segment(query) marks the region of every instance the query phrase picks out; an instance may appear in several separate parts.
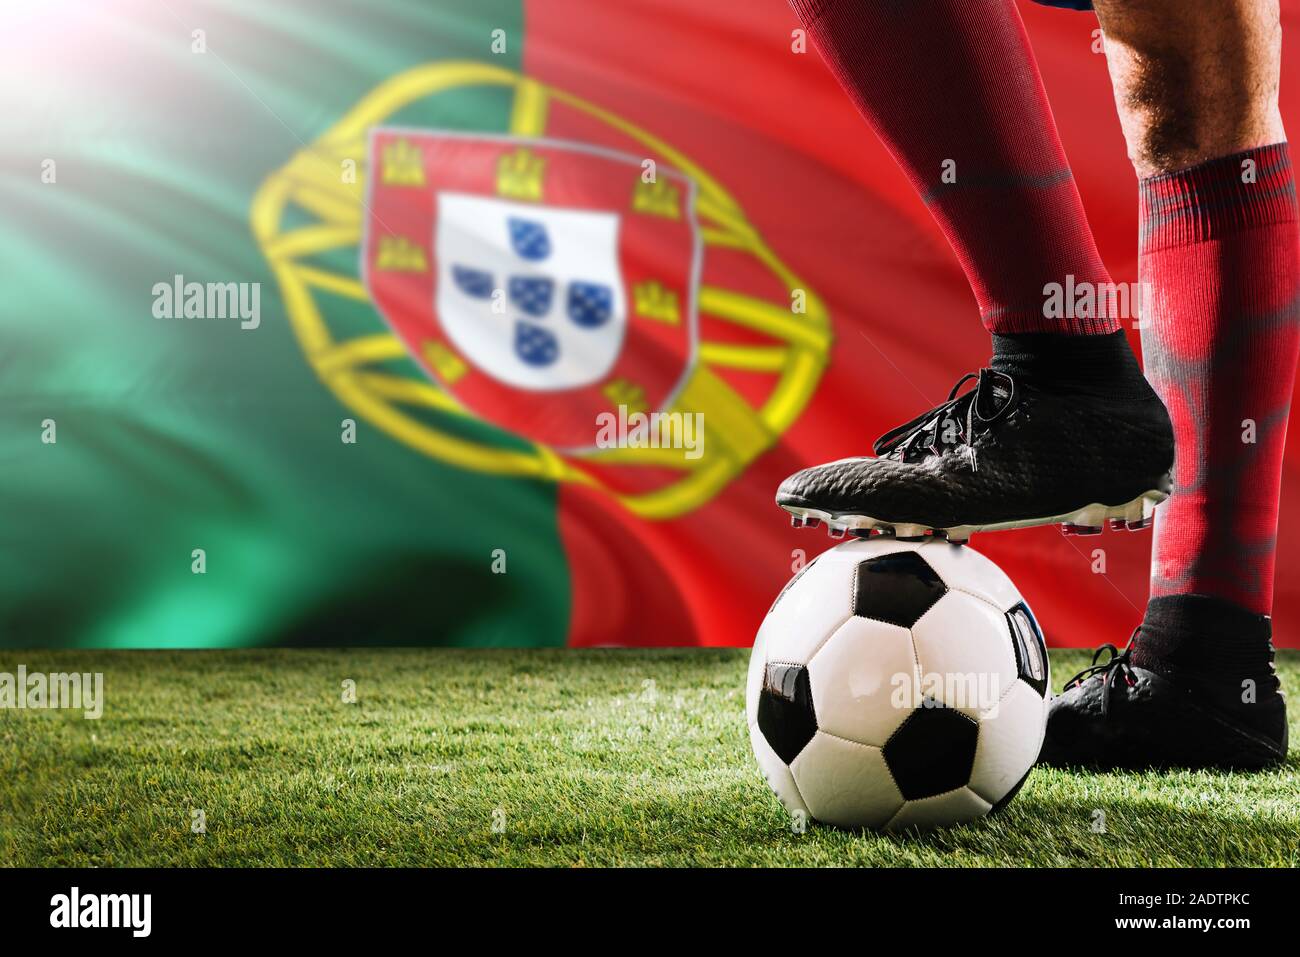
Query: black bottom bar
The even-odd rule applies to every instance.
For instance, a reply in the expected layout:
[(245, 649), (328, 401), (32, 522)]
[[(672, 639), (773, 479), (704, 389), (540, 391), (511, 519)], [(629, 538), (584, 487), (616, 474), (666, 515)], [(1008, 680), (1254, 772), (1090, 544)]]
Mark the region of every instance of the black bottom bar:
[[(628, 933), (664, 935), (663, 944), (677, 948), (701, 921), (739, 940), (758, 930), (772, 943), (827, 934), (861, 936), (864, 949), (887, 938), (915, 935), (918, 944), (944, 937), (1049, 941), (1104, 932), (1125, 935), (1175, 930), (1218, 937), (1252, 931), (1289, 932), (1300, 882), (1294, 870), (848, 870), (800, 871), (242, 870), (139, 870), (0, 870), (0, 905), (6, 942), (31, 938), (212, 944), (286, 941), (302, 946), (316, 942), (335, 948), (350, 940), (375, 945), (377, 931), (390, 940), (393, 934), (484, 935), (484, 944), (512, 931), (539, 939), (626, 941)], [(114, 927), (76, 927), (72, 924), (115, 923)]]

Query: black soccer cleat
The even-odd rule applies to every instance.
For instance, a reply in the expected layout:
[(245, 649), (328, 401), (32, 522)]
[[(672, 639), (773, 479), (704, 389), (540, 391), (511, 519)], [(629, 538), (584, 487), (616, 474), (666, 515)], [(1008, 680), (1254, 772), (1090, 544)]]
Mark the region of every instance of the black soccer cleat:
[[(1138, 372), (1135, 385), (1113, 391), (1058, 386), (1043, 378), (1030, 379), (987, 368), (959, 380), (946, 402), (882, 436), (873, 446), (877, 457), (848, 458), (800, 471), (782, 482), (775, 499), (799, 528), (826, 524), (833, 538), (851, 532), (860, 536), (891, 532), (907, 539), (935, 533), (963, 543), (973, 532), (1058, 524), (1066, 534), (1097, 534), (1107, 525), (1134, 531), (1150, 526), (1155, 506), (1169, 497), (1174, 456), (1174, 438), (1167, 410)], [(977, 379), (977, 387), (960, 394), (963, 384)]]
[[(1226, 769), (1256, 770), (1279, 763), (1287, 757), (1288, 735), (1285, 700), (1270, 669), (1247, 693), (1235, 678), (1223, 674), (1212, 680), (1168, 677), (1131, 663), (1131, 654), (1138, 632), (1123, 653), (1108, 643), (1098, 650), (1092, 666), (1073, 678), (1049, 705), (1045, 739), (1038, 763), (1062, 767), (1081, 767), (1101, 770), (1157, 768)], [(1109, 660), (1098, 662), (1101, 653), (1109, 653)]]

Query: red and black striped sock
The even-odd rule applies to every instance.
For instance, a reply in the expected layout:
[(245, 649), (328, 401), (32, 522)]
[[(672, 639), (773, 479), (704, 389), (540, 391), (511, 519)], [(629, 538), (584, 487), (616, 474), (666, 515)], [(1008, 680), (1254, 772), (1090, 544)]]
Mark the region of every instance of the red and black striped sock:
[(1173, 496), (1158, 512), (1152, 570), (1152, 597), (1198, 595), (1223, 599), (1256, 616), (1270, 613), (1283, 453), (1300, 337), (1300, 242), (1294, 181), (1286, 143), (1258, 148), (1141, 182), (1141, 280), (1153, 292), (1146, 304), (1142, 337), (1147, 375), (1168, 408), (1175, 430), (1177, 455)]
[(1119, 329), (1111, 299), (1090, 307), (1084, 298), (1059, 311), (1047, 307), (1047, 285), (1109, 291), (1111, 281), (1096, 248), (1055, 124), (1022, 20), (1012, 0), (912, 0), (906, 3), (877, 0), (790, 0), (817, 48), (857, 107), (901, 165), (950, 242), (971, 284), (985, 325), (994, 333), (1108, 334)]

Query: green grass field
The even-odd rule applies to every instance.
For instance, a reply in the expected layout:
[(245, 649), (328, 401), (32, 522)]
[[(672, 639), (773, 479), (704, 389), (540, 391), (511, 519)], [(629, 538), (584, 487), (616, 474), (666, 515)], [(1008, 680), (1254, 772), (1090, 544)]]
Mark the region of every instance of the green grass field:
[[(1083, 774), (1039, 769), (1003, 815), (928, 836), (886, 837), (845, 833), (813, 825), (799, 835), (757, 772), (747, 740), (742, 689), (747, 651), (456, 651), (422, 650), (286, 651), (216, 652), (8, 652), (0, 656), (0, 671), (104, 671), (106, 712), (97, 722), (69, 712), (0, 711), (0, 862), (10, 865), (590, 865), (1175, 865), (1294, 865), (1300, 862), (1300, 754), (1270, 773)], [(1082, 652), (1053, 654), (1056, 684), (1087, 662)], [(1279, 656), (1286, 685), (1300, 688), (1300, 652)], [(342, 703), (344, 679), (356, 681), (357, 703)], [(192, 812), (204, 813), (207, 833), (192, 833)]]

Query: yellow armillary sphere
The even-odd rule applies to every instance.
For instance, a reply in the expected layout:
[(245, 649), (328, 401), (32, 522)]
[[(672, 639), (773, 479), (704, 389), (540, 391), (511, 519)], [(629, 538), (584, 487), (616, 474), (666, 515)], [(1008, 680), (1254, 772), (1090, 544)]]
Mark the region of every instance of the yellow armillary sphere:
[[(280, 286), (288, 317), (308, 361), (322, 382), (356, 415), (425, 455), (467, 470), (600, 487), (642, 518), (667, 519), (689, 513), (719, 492), (790, 426), (811, 398), (825, 366), (831, 338), (826, 306), (770, 249), (733, 198), (703, 169), (663, 140), (594, 104), (500, 66), (467, 60), (422, 65), (393, 77), (366, 96), (341, 121), (266, 179), (251, 205), (251, 228)], [(397, 114), (428, 98), (478, 87), (504, 89), (514, 95), (509, 133), (492, 135), (389, 125)], [(682, 448), (592, 448), (596, 411), (617, 409), (703, 415), (703, 454), (689, 455)], [(711, 250), (750, 257), (788, 290), (783, 301), (711, 283)], [(548, 119), (561, 108), (579, 113), (640, 154), (546, 136)], [(727, 376), (746, 375), (746, 396)]]

